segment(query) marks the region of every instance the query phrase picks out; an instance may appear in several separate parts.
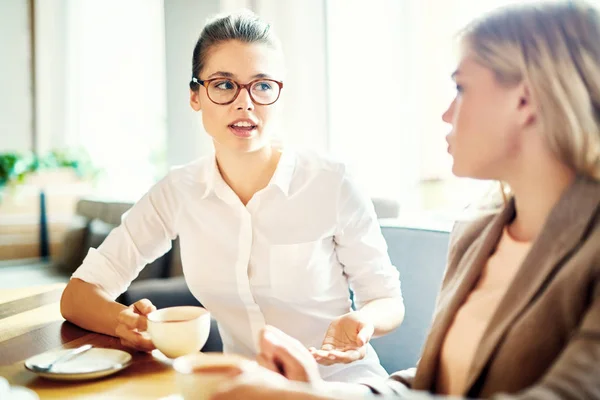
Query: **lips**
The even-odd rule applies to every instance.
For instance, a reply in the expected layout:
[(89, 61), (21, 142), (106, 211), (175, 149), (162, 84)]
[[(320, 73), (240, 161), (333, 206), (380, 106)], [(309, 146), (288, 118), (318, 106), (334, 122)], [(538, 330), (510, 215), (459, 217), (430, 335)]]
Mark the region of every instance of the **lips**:
[(229, 125), (229, 128), (237, 130), (245, 130), (250, 131), (256, 129), (257, 126), (255, 125), (245, 126), (233, 125)]
[(253, 120), (249, 118), (245, 118), (243, 119), (239, 119), (234, 121), (227, 126), (234, 128), (239, 128), (254, 129), (257, 127), (258, 123)]
[(257, 128), (257, 123), (251, 119), (248, 118), (244, 119), (239, 119), (235, 121), (228, 125), (228, 127), (236, 137), (246, 138), (251, 137)]

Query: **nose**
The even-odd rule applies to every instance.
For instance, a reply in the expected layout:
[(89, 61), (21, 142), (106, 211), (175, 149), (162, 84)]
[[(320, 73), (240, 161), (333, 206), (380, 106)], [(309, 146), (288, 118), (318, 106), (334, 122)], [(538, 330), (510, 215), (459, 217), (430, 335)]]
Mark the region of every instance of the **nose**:
[(452, 123), (455, 105), (456, 99), (454, 99), (450, 104), (448, 108), (442, 115), (442, 120), (447, 123), (450, 124)]
[(233, 104), (234, 104), (235, 108), (239, 110), (253, 110), (254, 108), (254, 104), (250, 96), (249, 89), (245, 87), (240, 90), (239, 94), (238, 95)]

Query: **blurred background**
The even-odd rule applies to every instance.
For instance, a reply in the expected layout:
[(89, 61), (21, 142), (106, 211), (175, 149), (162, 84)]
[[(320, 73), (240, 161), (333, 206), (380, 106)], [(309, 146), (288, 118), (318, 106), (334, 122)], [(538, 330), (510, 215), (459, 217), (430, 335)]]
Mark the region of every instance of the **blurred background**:
[(452, 178), (444, 137), (450, 128), (440, 120), (455, 91), (450, 75), (455, 67), (455, 34), (467, 21), (486, 11), (518, 0), (43, 0), (1, 0), (0, 11), (0, 260), (60, 256), (66, 235), (76, 224), (90, 224), (73, 219), (87, 213), (81, 199), (121, 204), (124, 210), (172, 167), (211, 153), (212, 145), (188, 102), (192, 50), (206, 19), (216, 14), (249, 8), (271, 22), (282, 41), (288, 71), (285, 82), (284, 128), (280, 138), (289, 145), (330, 153), (348, 163), (371, 196), (392, 210), (380, 216), (403, 223), (448, 226), (454, 215), (489, 184)]

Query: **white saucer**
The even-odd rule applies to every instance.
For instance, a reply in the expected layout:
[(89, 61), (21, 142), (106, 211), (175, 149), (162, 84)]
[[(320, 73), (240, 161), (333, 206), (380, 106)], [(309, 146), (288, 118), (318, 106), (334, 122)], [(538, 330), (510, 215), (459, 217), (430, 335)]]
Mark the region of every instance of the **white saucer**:
[(33, 391), (27, 388), (19, 386), (11, 386), (5, 378), (0, 377), (0, 399), (5, 400), (39, 400), (38, 395)]
[(155, 349), (151, 351), (151, 355), (152, 355), (154, 359), (166, 365), (171, 366), (173, 365), (174, 359), (168, 357), (158, 349)]
[(39, 396), (33, 391), (27, 388), (22, 387), (18, 386), (12, 386), (7, 400), (39, 400)]
[(34, 356), (25, 361), (25, 367), (38, 375), (49, 379), (60, 380), (84, 380), (98, 378), (113, 374), (125, 368), (131, 364), (132, 357), (129, 353), (119, 350), (114, 349), (92, 348), (92, 349), (70, 360), (57, 364), (49, 371), (41, 372), (34, 367), (38, 366), (45, 365), (55, 360), (70, 349), (51, 351)]

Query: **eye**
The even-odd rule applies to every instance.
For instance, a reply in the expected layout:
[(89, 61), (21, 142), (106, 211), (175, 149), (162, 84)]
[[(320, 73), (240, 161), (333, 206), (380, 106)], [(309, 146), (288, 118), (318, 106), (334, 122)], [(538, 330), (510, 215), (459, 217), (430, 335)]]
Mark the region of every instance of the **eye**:
[(457, 93), (461, 94), (461, 92), (462, 94), (464, 89), (462, 85), (458, 84), (456, 84), (456, 89)]
[(230, 80), (217, 80), (219, 81), (214, 81), (213, 84), (214, 88), (221, 90), (231, 90), (235, 89), (236, 86), (234, 82)]
[(262, 81), (255, 83), (253, 87), (253, 90), (262, 91), (268, 91), (273, 90), (273, 86), (272, 82), (266, 81)]

